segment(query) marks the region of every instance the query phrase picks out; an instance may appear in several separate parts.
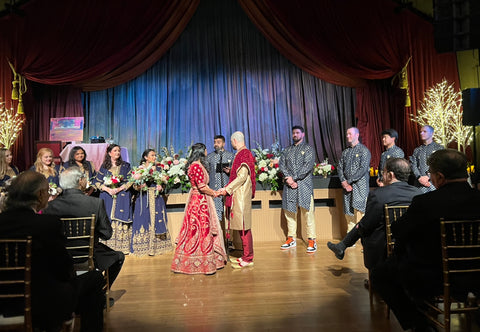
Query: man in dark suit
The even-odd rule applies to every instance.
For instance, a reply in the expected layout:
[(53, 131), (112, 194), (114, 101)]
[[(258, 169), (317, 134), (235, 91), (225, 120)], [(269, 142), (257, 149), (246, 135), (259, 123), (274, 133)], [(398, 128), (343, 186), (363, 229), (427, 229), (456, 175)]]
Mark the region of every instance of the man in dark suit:
[[(440, 237), (440, 218), (470, 219), (480, 217), (480, 193), (468, 184), (467, 163), (465, 155), (455, 150), (448, 149), (435, 151), (428, 160), (430, 179), (437, 190), (417, 196), (413, 199), (409, 208), (402, 217), (392, 223), (392, 233), (396, 241), (394, 255), (372, 270), (372, 285), (390, 307), (404, 329), (413, 328), (417, 331), (429, 331), (429, 326), (412, 299), (412, 295), (419, 299), (441, 294), (443, 281), (442, 268), (442, 259)], [(478, 280), (474, 282), (478, 287)]]
[(410, 173), (410, 165), (404, 158), (391, 158), (386, 161), (382, 174), (384, 186), (376, 189), (370, 192), (367, 200), (366, 213), (359, 223), (352, 229), (340, 243), (336, 244), (329, 242), (327, 244), (328, 248), (332, 250), (338, 259), (343, 259), (346, 248), (353, 246), (357, 240), (361, 238), (364, 252), (364, 263), (367, 268), (371, 269), (376, 265), (386, 259), (386, 244), (384, 210), (384, 205), (409, 205), (414, 196), (421, 194), (421, 191), (407, 183)]
[[(48, 183), (44, 176), (32, 171), (25, 171), (15, 178), (8, 189), (4, 212), (0, 214), (0, 238), (24, 238), (31, 235), (33, 240), (32, 261), (32, 314), (34, 327), (51, 331), (57, 330), (64, 321), (71, 319), (74, 311), (81, 315), (81, 331), (103, 331), (103, 309), (105, 301), (105, 296), (102, 289), (105, 283), (102, 274), (97, 271), (88, 272), (79, 277), (75, 276), (72, 259), (65, 247), (65, 240), (61, 222), (57, 217), (38, 214), (36, 212), (44, 208), (48, 201)], [(23, 304), (10, 302), (5, 305), (0, 306), (2, 313), (14, 315), (23, 312)]]
[(85, 175), (79, 168), (74, 166), (69, 168), (60, 174), (60, 186), (64, 189), (63, 194), (49, 203), (47, 208), (42, 211), (46, 214), (55, 215), (61, 217), (85, 217), (95, 213), (96, 217), (94, 251), (95, 267), (102, 271), (109, 269), (109, 284), (111, 286), (121, 270), (124, 260), (124, 255), (122, 252), (113, 250), (104, 244), (99, 242), (99, 239), (108, 240), (112, 235), (112, 228), (109, 220), (107, 216), (103, 200), (95, 197), (85, 195), (83, 191), (85, 190), (87, 182)]

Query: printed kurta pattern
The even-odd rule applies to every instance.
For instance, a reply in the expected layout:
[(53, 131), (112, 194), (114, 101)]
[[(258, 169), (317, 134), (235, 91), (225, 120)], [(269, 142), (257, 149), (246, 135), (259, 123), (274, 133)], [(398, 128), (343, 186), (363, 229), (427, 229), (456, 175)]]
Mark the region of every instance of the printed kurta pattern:
[(352, 186), (353, 190), (350, 192), (344, 191), (344, 213), (347, 215), (354, 215), (354, 209), (365, 213), (366, 204), (369, 188), (369, 171), (371, 156), (370, 151), (363, 144), (359, 143), (353, 147), (349, 147), (342, 152), (342, 155), (338, 165), (338, 174), (341, 182), (346, 181)]
[[(229, 175), (224, 172), (220, 173), (216, 173), (217, 164), (221, 163), (223, 164), (228, 163), (231, 165), (235, 156), (233, 152), (225, 151), (222, 153), (215, 151), (208, 154), (207, 159), (209, 166), (209, 187), (214, 190), (217, 190), (227, 185), (229, 181)], [(224, 208), (224, 197), (217, 197), (213, 198), (215, 205), (216, 212), (219, 220), (223, 220)]]
[(404, 151), (400, 148), (395, 145), (390, 148), (384, 151), (381, 155), (379, 164), (378, 169), (378, 178), (383, 181), (383, 171), (386, 161), (391, 158), (404, 158)]
[[(429, 168), (427, 164), (428, 157), (436, 151), (444, 149), (444, 147), (436, 142), (433, 142), (427, 145), (422, 145), (416, 148), (410, 158), (412, 171), (414, 174), (416, 179), (418, 179), (418, 177), (427, 175), (428, 169)], [(432, 183), (429, 188), (422, 185), (416, 180), (414, 185), (419, 188), (423, 192), (421, 193), (426, 193), (435, 190), (435, 188)]]
[(279, 168), (285, 177), (292, 177), (294, 181), (298, 183), (298, 188), (293, 189), (286, 185), (284, 187), (282, 197), (282, 208), (288, 211), (295, 212), (297, 211), (297, 207), (301, 207), (309, 211), (310, 209), (311, 198), (313, 194), (313, 181), (312, 179), (314, 163), (315, 163), (314, 151), (312, 147), (304, 142), (297, 145), (292, 145), (286, 148), (280, 158), (279, 164)]

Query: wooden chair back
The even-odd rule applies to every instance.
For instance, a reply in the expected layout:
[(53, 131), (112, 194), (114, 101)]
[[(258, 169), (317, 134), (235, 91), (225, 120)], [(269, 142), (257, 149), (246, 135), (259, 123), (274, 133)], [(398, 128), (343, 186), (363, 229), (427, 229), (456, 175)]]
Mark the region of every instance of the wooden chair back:
[(391, 227), (391, 223), (396, 220), (400, 218), (407, 209), (408, 209), (409, 205), (391, 205), (385, 204), (384, 208), (385, 224), (386, 237), (387, 247), (387, 256), (391, 256), (393, 252), (395, 242), (392, 236)]
[(24, 304), (24, 316), (6, 317), (0, 312), (0, 331), (10, 331), (15, 330), (32, 331), (31, 294), (31, 265), (32, 243), (32, 236), (25, 239), (0, 239), (0, 300), (7, 305), (11, 305), (14, 301), (23, 300)]
[[(67, 240), (67, 244), (66, 248), (71, 254), (75, 264), (75, 269), (78, 271), (92, 271), (95, 269), (93, 256), (94, 248), (95, 214), (90, 215), (92, 216), (87, 217), (65, 218), (61, 218), (64, 225), (64, 230)], [(86, 266), (84, 262), (87, 262)]]
[[(84, 271), (93, 271), (95, 268), (93, 256), (94, 252), (94, 243), (95, 225), (96, 217), (94, 213), (90, 217), (60, 218), (64, 224), (64, 229), (67, 240), (67, 249), (71, 254), (74, 261), (75, 269), (79, 275)], [(110, 290), (108, 269), (103, 272), (106, 283), (104, 289), (107, 299), (107, 303), (109, 300), (109, 290)], [(109, 307), (107, 304), (107, 311), (109, 311)], [(78, 241), (81, 240), (88, 240), (88, 242), (84, 241)], [(86, 260), (87, 265), (85, 265), (85, 258)]]
[[(480, 279), (480, 219), (474, 220), (448, 220), (440, 219), (443, 272), (443, 295), (431, 301), (426, 301), (427, 306), (433, 311), (424, 311), (427, 317), (438, 326), (444, 328), (446, 332), (450, 331), (450, 316), (453, 314), (459, 314), (472, 312), (479, 309), (477, 306), (468, 306), (466, 298), (466, 294), (469, 290), (469, 286), (477, 287)], [(456, 294), (458, 290), (462, 290), (462, 298), (456, 298)], [(467, 316), (467, 326), (471, 326), (469, 314)], [(452, 308), (452, 304), (456, 304), (455, 308)]]

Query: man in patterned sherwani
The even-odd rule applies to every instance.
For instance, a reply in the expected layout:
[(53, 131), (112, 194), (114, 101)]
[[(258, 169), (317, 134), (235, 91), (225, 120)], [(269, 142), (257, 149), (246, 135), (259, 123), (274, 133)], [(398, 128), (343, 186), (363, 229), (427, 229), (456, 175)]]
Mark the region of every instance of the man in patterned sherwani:
[(305, 220), (308, 239), (307, 253), (313, 253), (317, 250), (316, 239), (316, 233), (314, 213), (313, 186), (312, 176), (315, 158), (313, 148), (304, 141), (304, 128), (300, 126), (294, 126), (292, 129), (292, 136), (294, 144), (285, 149), (279, 161), (279, 169), (284, 175), (285, 182), (282, 199), (282, 207), (287, 221), (288, 233), (287, 239), (280, 249), (284, 250), (296, 247), (297, 223), (298, 209), (300, 209), (301, 219)]
[(423, 144), (416, 148), (410, 158), (412, 171), (416, 179), (414, 185), (420, 189), (422, 193), (426, 193), (435, 190), (435, 186), (431, 183), (428, 171), (427, 160), (431, 154), (433, 154), (435, 151), (444, 149), (443, 146), (433, 141), (433, 137), (434, 131), (433, 127), (426, 125), (421, 128), (420, 132), (420, 136)]
[(399, 147), (396, 144), (398, 140), (398, 132), (393, 129), (385, 129), (381, 134), (383, 146), (385, 147), (385, 151), (381, 155), (379, 164), (378, 169), (379, 174), (376, 182), (378, 186), (384, 186), (383, 179), (383, 172), (386, 161), (391, 158), (404, 158), (404, 151)]
[[(229, 181), (229, 175), (231, 163), (233, 162), (234, 157), (234, 153), (225, 150), (225, 137), (221, 135), (216, 135), (214, 138), (214, 151), (208, 154), (207, 159), (209, 166), (208, 170), (210, 179), (209, 186), (212, 190), (217, 190), (224, 187)], [(222, 221), (224, 212), (224, 197), (216, 197), (214, 200), (216, 212), (219, 220)]]
[(371, 155), (367, 147), (359, 142), (359, 131), (357, 127), (352, 127), (347, 130), (346, 135), (348, 146), (343, 152), (337, 168), (339, 177), (344, 191), (344, 211), (348, 224), (348, 230), (352, 229), (365, 212), (367, 198), (369, 190), (369, 170)]

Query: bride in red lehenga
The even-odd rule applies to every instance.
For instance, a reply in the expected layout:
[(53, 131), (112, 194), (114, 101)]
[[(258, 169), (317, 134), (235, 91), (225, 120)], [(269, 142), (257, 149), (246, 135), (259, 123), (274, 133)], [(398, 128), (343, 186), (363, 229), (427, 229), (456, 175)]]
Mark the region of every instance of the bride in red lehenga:
[(176, 242), (176, 247), (171, 268), (173, 272), (189, 274), (213, 274), (219, 269), (223, 268), (226, 263), (226, 255), (221, 226), (218, 219), (212, 197), (216, 197), (216, 192), (208, 187), (209, 177), (205, 166), (206, 162), (206, 146), (201, 143), (197, 143), (192, 146), (191, 153), (187, 163), (188, 175), (192, 186), (187, 201), (182, 227)]

